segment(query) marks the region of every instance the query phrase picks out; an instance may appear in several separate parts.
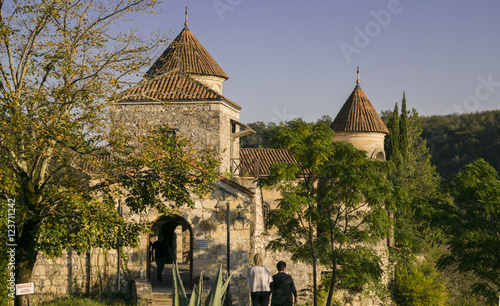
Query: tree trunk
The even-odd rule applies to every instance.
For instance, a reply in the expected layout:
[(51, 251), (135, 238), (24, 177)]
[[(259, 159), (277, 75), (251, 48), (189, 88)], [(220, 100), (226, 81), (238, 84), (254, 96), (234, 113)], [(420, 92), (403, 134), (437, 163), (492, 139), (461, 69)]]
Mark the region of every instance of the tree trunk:
[(86, 269), (86, 274), (85, 291), (85, 295), (88, 297), (90, 297), (90, 292), (91, 274), (91, 259), (90, 252), (86, 252), (86, 261), (85, 265)]
[[(16, 253), (16, 284), (27, 283), (31, 282), (32, 273), (36, 260), (38, 252), (36, 250), (36, 224), (32, 221), (27, 221), (22, 228), (22, 233), (16, 242), (17, 242)], [(29, 306), (29, 295), (23, 295), (19, 296), (16, 296), (15, 303), (16, 306)]]
[(317, 306), (317, 266), (315, 253), (313, 237), (312, 220), (312, 208), (310, 205), (309, 210), (309, 237), (310, 243), (311, 253), (313, 264), (313, 306)]
[(336, 261), (333, 265), (331, 281), (329, 291), (328, 297), (327, 301), (326, 306), (330, 306), (332, 302), (333, 294), (336, 281)]

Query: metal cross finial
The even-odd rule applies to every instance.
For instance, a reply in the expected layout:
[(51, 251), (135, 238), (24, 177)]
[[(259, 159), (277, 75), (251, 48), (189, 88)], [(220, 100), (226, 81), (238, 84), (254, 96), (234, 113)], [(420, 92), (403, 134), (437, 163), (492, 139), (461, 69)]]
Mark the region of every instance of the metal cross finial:
[(359, 75), (359, 65), (357, 68), (357, 79), (356, 84), (360, 85), (358, 84), (360, 84)]
[(184, 25), (187, 26), (188, 26), (188, 9), (189, 8), (185, 7), (185, 21)]

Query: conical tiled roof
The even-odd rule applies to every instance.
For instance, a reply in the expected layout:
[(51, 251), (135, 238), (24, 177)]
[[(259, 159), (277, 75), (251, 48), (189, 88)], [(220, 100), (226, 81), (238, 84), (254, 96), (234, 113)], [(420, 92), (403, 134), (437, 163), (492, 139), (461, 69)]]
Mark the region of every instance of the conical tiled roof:
[(389, 131), (360, 86), (358, 79), (358, 83), (349, 97), (346, 101), (334, 120), (331, 125), (331, 128), (336, 132), (376, 132), (389, 134)]
[(185, 73), (192, 74), (221, 77), (227, 80), (228, 76), (196, 38), (186, 25), (185, 27), (147, 72), (145, 76), (158, 76), (177, 70)]
[(138, 85), (121, 92), (115, 99), (117, 103), (146, 102), (173, 101), (196, 101), (203, 100), (207, 101), (214, 100), (223, 100), (240, 109), (242, 107), (199, 82), (180, 72), (172, 72), (145, 81)]

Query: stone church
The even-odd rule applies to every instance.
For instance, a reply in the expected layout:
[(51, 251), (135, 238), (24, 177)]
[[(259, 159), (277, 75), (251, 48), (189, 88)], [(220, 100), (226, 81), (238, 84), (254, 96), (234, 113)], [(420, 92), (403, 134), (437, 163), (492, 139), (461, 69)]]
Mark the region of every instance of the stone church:
[[(183, 280), (187, 288), (201, 272), (212, 280), (221, 263), (225, 274), (228, 269), (232, 275), (230, 289), (232, 305), (249, 305), (249, 290), (246, 284), (246, 274), (255, 253), (261, 253), (265, 259), (264, 263), (273, 274), (277, 272), (275, 265), (281, 259), (288, 263), (287, 271), (293, 276), (301, 300), (305, 302), (312, 291), (312, 267), (303, 263), (293, 263), (288, 253), (266, 251), (267, 244), (275, 237), (266, 225), (266, 217), (269, 211), (275, 208), (279, 194), (257, 188), (255, 178), (269, 174), (272, 163), (295, 163), (295, 159), (285, 150), (271, 149), (240, 149), (240, 138), (255, 132), (240, 121), (239, 117), (242, 107), (222, 94), (223, 83), (229, 77), (189, 29), (186, 22), (184, 28), (147, 72), (142, 83), (122, 93), (120, 100), (115, 105), (113, 120), (120, 123), (123, 128), (138, 133), (156, 125), (168, 123), (175, 133), (191, 139), (198, 148), (209, 146), (217, 151), (221, 160), (216, 188), (207, 198), (194, 198), (195, 208), (179, 208), (171, 215), (166, 216), (152, 209), (141, 215), (134, 215), (126, 211), (122, 213), (131, 220), (149, 221), (152, 225), (149, 233), (142, 236), (138, 248), (126, 249), (120, 256), (120, 278), (117, 272), (117, 262), (119, 255), (116, 250), (104, 251), (95, 249), (87, 257), (69, 253), (64, 257), (52, 260), (40, 257), (33, 272), (36, 293), (32, 300), (40, 300), (73, 293), (84, 288), (86, 282), (90, 282), (93, 287), (106, 285), (113, 291), (133, 295), (140, 305), (159, 305), (169, 299), (169, 282), (158, 283), (155, 276), (156, 265), (151, 259), (150, 245), (161, 236), (173, 251), (172, 257), (179, 265)], [(385, 160), (384, 138), (388, 130), (359, 85), (359, 72), (357, 84), (331, 125), (336, 134), (335, 140), (353, 143), (357, 148), (365, 150), (370, 158)], [(380, 252), (387, 255), (387, 246), (383, 245)], [(171, 272), (167, 263), (164, 274)], [(205, 284), (210, 288), (210, 279)]]

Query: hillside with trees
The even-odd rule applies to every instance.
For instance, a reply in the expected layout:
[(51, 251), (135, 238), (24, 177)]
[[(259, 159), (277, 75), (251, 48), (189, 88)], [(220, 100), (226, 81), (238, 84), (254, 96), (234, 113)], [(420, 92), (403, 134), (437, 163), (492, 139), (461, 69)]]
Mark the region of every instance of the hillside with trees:
[(432, 156), (431, 160), (442, 177), (446, 179), (450, 179), (462, 168), (478, 158), (482, 158), (490, 164), (498, 171), (500, 171), (500, 110), (488, 111), (464, 114), (459, 115), (455, 114), (440, 116), (421, 117), (423, 131), (422, 136), (427, 142), (429, 152)]
[[(422, 132), (420, 136), (425, 140), (431, 156), (431, 162), (435, 167), (440, 176), (448, 180), (452, 178), (463, 167), (478, 158), (482, 158), (490, 164), (498, 171), (500, 171), (500, 127), (500, 110), (495, 110), (467, 114), (435, 115), (427, 117), (420, 116)], [(276, 124), (259, 121), (247, 124), (258, 133), (241, 138), (241, 148), (263, 148), (270, 147), (269, 139), (271, 138), (270, 130)], [(333, 119), (327, 115), (319, 119), (314, 123), (324, 123), (329, 126)], [(387, 125), (392, 111), (383, 111), (380, 115)], [(304, 121), (299, 118), (282, 123), (286, 126), (291, 126), (294, 121)]]

